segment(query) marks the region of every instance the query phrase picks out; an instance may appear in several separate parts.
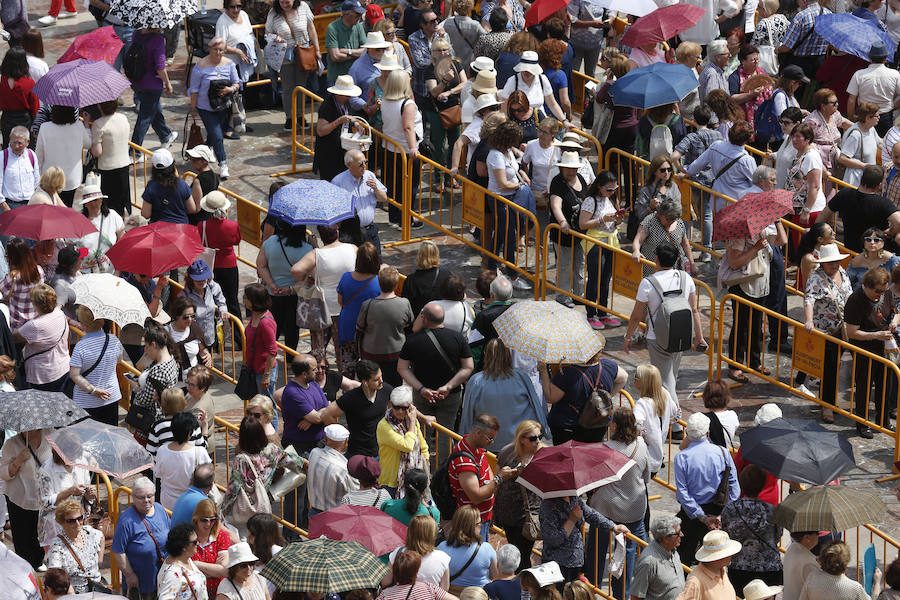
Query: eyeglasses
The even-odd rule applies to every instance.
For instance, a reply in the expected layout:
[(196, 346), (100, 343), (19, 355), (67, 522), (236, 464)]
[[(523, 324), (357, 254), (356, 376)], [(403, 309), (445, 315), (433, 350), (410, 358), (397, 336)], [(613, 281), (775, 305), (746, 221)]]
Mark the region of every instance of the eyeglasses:
[(408, 406), (393, 406), (393, 409), (396, 410), (407, 412), (409, 411), (410, 407)]
[(825, 103), (836, 106), (840, 105), (839, 104), (839, 101), (837, 100), (832, 100), (834, 101), (829, 101)]
[(384, 37), (392, 37), (396, 36), (396, 30), (391, 30), (383, 33)]
[(880, 237), (865, 237), (864, 240), (865, 242), (874, 243), (880, 242), (884, 243), (884, 239)]
[(185, 314), (187, 315), (182, 315), (181, 319), (190, 320), (196, 319), (196, 315), (194, 314)]
[(83, 514), (73, 518), (64, 519), (67, 524), (72, 524), (82, 522), (84, 521), (84, 516)]
[(211, 517), (203, 517), (198, 519), (200, 522), (205, 523), (214, 523), (218, 521), (218, 517), (213, 516)]
[(357, 163), (356, 162), (356, 166), (366, 166), (367, 164), (367, 160), (362, 160)]
[(493, 443), (495, 439), (496, 435), (497, 434), (491, 435), (484, 433), (485, 438), (491, 443)]
[(520, 106), (518, 107), (510, 107), (510, 112), (513, 113), (518, 114), (522, 113), (527, 112), (528, 108), (529, 107)]
[(536, 442), (540, 440), (544, 439), (543, 433), (538, 435), (528, 436), (523, 436), (523, 439), (527, 440), (531, 442)]

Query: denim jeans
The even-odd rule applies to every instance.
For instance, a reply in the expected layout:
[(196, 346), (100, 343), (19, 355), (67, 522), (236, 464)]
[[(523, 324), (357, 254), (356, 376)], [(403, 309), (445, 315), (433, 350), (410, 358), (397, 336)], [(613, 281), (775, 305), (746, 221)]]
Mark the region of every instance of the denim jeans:
[[(518, 217), (518, 212), (504, 203), (486, 197), (484, 201), (494, 203), (492, 212), (496, 217), (492, 250), (496, 255), (504, 258), (514, 266), (517, 262), (518, 235), (525, 232)], [(488, 269), (496, 269), (500, 263), (491, 257), (488, 262)], [(513, 201), (513, 196), (505, 196), (508, 200)], [(513, 275), (517, 274), (513, 271)]]
[(131, 141), (137, 145), (143, 145), (144, 138), (151, 125), (162, 143), (173, 133), (165, 121), (160, 102), (163, 90), (143, 89), (134, 89), (135, 98), (138, 103), (138, 114)]
[(230, 111), (211, 111), (202, 109), (198, 109), (202, 121), (207, 132), (206, 143), (214, 152), (220, 166), (226, 162), (226, 156), (223, 137), (224, 131), (228, 124), (228, 119), (230, 116)]
[(707, 192), (700, 192), (700, 202), (702, 206), (702, 235), (701, 239), (703, 247), (711, 249), (713, 226), (713, 203), (711, 195)]
[[(591, 525), (586, 546), (585, 574), (600, 587), (604, 573), (609, 546), (609, 530), (599, 530)], [(630, 588), (636, 554), (636, 542), (626, 539), (626, 561), (624, 571), (624, 596), (622, 578), (611, 578), (612, 595), (619, 600), (630, 599)], [(647, 537), (643, 519), (625, 524), (634, 536), (646, 541)], [(596, 538), (596, 563), (594, 560), (595, 536)], [(596, 574), (594, 570), (594, 563), (596, 567)]]
[(491, 526), (491, 522), (490, 521), (481, 523), (480, 530), (481, 537), (484, 542), (489, 542), (489, 538)]
[(118, 71), (122, 71), (124, 57), (130, 47), (134, 31), (132, 28), (122, 25), (112, 25), (115, 33), (122, 42), (123, 45), (114, 62), (113, 67)]
[[(613, 251), (606, 249), (602, 249), (597, 245), (592, 245), (586, 256), (587, 283), (585, 289), (585, 299), (596, 303), (602, 306), (608, 306), (609, 291), (613, 264)], [(589, 305), (586, 307), (587, 317), (591, 318), (596, 316), (602, 318), (606, 316), (606, 312)], [(599, 284), (599, 296), (598, 293), (598, 282)]]
[[(274, 392), (276, 388), (276, 383), (278, 379), (279, 366), (277, 359), (271, 372), (270, 377), (269, 386), (266, 388), (263, 387), (262, 382), (263, 374), (261, 373), (256, 375), (257, 388), (261, 394), (267, 395), (272, 400), (274, 397)], [(274, 410), (274, 416), (272, 422), (272, 426), (277, 430), (279, 422), (278, 409)]]

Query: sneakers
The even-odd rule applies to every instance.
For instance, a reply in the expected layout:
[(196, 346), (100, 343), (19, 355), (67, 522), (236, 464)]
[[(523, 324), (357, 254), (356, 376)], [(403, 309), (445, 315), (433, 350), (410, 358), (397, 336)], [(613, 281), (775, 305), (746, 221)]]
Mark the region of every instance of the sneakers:
[(60, 13), (59, 18), (64, 18), (62, 19), (68, 18), (72, 18), (76, 17), (78, 13), (76, 12), (70, 12), (64, 11)]
[(391, 221), (390, 226), (393, 230), (397, 230), (397, 231), (401, 230), (401, 226), (400, 223), (396, 223), (392, 222)]
[(292, 123), (290, 119), (286, 119), (283, 126), (283, 130), (286, 131), (292, 131)]
[(172, 131), (168, 137), (163, 141), (162, 148), (167, 150), (177, 138), (179, 133), (176, 131)]
[(45, 27), (53, 25), (57, 22), (57, 18), (50, 15), (45, 15), (47, 16), (42, 17), (37, 20), (40, 25)]
[(411, 229), (419, 229), (423, 227), (424, 227), (424, 222), (420, 220), (412, 220), (411, 225)]
[(706, 263), (712, 262), (711, 261), (711, 254), (710, 254), (706, 252), (701, 252), (698, 258), (695, 262)]
[(533, 289), (532, 285), (527, 282), (524, 278), (517, 278), (512, 281), (513, 288), (522, 291), (528, 291)]
[(220, 169), (220, 173), (219, 175), (221, 180), (227, 180), (229, 177), (229, 170), (227, 165), (221, 165)]
[(606, 315), (601, 319), (605, 327), (618, 327), (622, 325), (622, 321), (617, 318), (612, 316)]
[(165, 62), (166, 66), (170, 66), (174, 64), (174, 57), (168, 57)]
[(595, 330), (601, 330), (605, 328), (605, 327), (602, 321), (599, 317), (594, 316), (587, 319), (588, 324)]
[(562, 295), (556, 296), (556, 301), (562, 305), (568, 308), (574, 308), (575, 304), (572, 298), (568, 296)]
[(804, 395), (810, 398), (815, 398), (816, 396), (814, 393), (803, 384), (801, 384), (798, 389)]

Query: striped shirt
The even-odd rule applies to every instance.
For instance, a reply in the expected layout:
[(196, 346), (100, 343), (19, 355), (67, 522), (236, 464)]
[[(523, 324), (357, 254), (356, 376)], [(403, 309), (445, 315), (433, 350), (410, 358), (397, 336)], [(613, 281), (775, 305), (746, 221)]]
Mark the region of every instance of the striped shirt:
[(77, 405), (83, 408), (96, 408), (119, 401), (121, 397), (121, 391), (119, 387), (116, 372), (116, 365), (123, 352), (123, 348), (119, 339), (113, 335), (108, 336), (109, 340), (105, 353), (100, 357), (107, 335), (101, 330), (86, 333), (76, 344), (72, 352), (69, 366), (78, 368), (83, 372), (91, 368), (97, 362), (97, 366), (84, 378), (92, 385), (98, 389), (106, 390), (110, 393), (110, 397), (104, 401), (75, 386), (73, 399)]
[(393, 585), (383, 590), (376, 600), (443, 600), (449, 596), (449, 593), (441, 588), (430, 583), (420, 581), (416, 581), (410, 590), (411, 585)]
[(314, 448), (309, 455), (307, 490), (309, 497), (310, 507), (320, 511), (330, 510), (340, 505), (342, 499), (347, 493), (358, 489), (358, 483), (356, 479), (351, 477), (347, 469), (347, 458), (335, 449), (326, 446), (321, 448)]
[[(470, 453), (479, 460), (478, 465), (466, 456), (460, 456), (451, 461), (448, 467), (448, 475), (451, 487), (457, 502), (457, 507), (474, 504), (462, 488), (459, 481), (459, 474), (463, 472), (470, 472), (475, 473), (478, 479), (479, 486), (484, 486), (492, 477), (491, 471), (484, 448), (473, 449), (468, 442), (469, 435), (465, 435), (453, 448), (453, 453), (464, 451)], [(475, 506), (479, 509), (483, 523), (490, 522), (494, 501), (493, 494)]]
[(828, 42), (813, 30), (815, 18), (821, 14), (831, 14), (830, 10), (821, 6), (816, 2), (809, 2), (805, 9), (797, 13), (787, 31), (781, 44), (792, 49), (796, 56), (817, 56), (825, 54), (829, 46)]
[[(172, 418), (165, 418), (156, 422), (153, 426), (150, 431), (146, 448), (151, 455), (155, 457), (159, 448), (163, 445), (175, 440), (172, 433)], [(202, 434), (201, 428), (197, 427), (191, 434), (190, 441), (196, 446), (206, 448), (207, 444), (206, 440)]]
[(340, 504), (358, 506), (367, 506), (380, 508), (383, 502), (392, 499), (390, 493), (386, 490), (382, 488), (368, 488), (370, 489), (350, 491), (341, 498)]

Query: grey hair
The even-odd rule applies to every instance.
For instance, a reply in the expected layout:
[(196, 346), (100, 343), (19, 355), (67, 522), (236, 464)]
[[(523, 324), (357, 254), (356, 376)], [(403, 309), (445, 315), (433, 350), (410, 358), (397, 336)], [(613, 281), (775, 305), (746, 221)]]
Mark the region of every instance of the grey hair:
[(497, 560), (498, 568), (501, 573), (515, 573), (521, 560), (521, 555), (520, 550), (514, 545), (509, 543), (500, 547), (497, 551)]
[(682, 214), (682, 206), (680, 201), (670, 197), (665, 197), (660, 203), (657, 209), (658, 214), (673, 220), (680, 218)]
[(225, 39), (224, 38), (219, 36), (215, 36), (208, 42), (207, 47), (210, 47), (215, 44), (219, 42), (224, 43), (227, 48), (227, 43)]
[(20, 137), (29, 140), (30, 138), (30, 133), (29, 129), (23, 126), (19, 125), (12, 128), (10, 132), (10, 137)]
[(227, 215), (227, 210), (220, 208), (221, 209), (216, 209), (213, 213), (213, 217), (217, 219), (221, 219), (223, 220), (227, 218), (228, 214)]
[(354, 160), (354, 157), (359, 156), (365, 159), (365, 155), (359, 150), (357, 149), (352, 149), (347, 151), (344, 157), (344, 162), (345, 166), (349, 167), (350, 163)]
[(132, 487), (133, 493), (140, 489), (152, 489), (155, 493), (156, 489), (156, 486), (154, 482), (148, 478), (142, 476), (137, 479), (134, 483)]
[(776, 174), (775, 169), (770, 166), (764, 165), (759, 165), (754, 171), (752, 175), (752, 183), (758, 186), (761, 181), (767, 180)]
[(654, 540), (659, 543), (667, 536), (675, 534), (675, 528), (681, 524), (681, 519), (673, 515), (661, 515), (653, 520), (650, 527), (650, 532)]
[(498, 276), (490, 283), (490, 292), (494, 299), (498, 301), (505, 301), (510, 299), (513, 294), (513, 288), (509, 279), (504, 276)]

